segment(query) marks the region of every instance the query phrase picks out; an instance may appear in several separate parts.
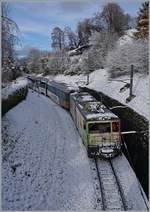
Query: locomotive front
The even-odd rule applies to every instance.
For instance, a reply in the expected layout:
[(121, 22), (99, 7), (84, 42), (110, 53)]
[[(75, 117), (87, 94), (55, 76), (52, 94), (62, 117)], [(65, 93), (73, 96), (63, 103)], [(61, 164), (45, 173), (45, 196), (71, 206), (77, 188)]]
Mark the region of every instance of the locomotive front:
[(100, 156), (105, 158), (109, 158), (114, 157), (114, 156), (119, 154), (121, 150), (120, 131), (120, 121), (117, 119), (113, 120), (108, 120), (96, 121), (88, 122), (88, 127), (87, 125), (88, 133), (88, 155), (91, 156)]
[(89, 114), (86, 115), (87, 123), (87, 130), (88, 146), (87, 148), (89, 157), (95, 156), (99, 156), (105, 158), (109, 158), (113, 157), (117, 155), (121, 152), (121, 146), (120, 119), (103, 105), (99, 102), (90, 102), (88, 106), (89, 108), (90, 106)]

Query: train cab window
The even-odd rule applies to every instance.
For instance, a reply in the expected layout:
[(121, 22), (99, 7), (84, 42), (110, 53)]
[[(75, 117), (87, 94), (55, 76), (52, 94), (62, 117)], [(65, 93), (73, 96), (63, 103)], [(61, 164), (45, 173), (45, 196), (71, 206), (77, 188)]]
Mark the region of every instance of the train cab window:
[(91, 123), (87, 126), (89, 126), (89, 133), (110, 133), (111, 131), (111, 127), (110, 123)]
[(119, 122), (112, 122), (112, 131), (115, 132), (119, 132), (120, 127), (119, 126)]

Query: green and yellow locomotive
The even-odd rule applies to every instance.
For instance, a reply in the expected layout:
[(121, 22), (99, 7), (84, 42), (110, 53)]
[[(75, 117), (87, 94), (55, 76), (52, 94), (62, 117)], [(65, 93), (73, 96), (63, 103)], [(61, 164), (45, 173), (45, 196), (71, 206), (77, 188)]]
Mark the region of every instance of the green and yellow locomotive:
[(102, 103), (97, 101), (94, 97), (85, 92), (77, 92), (70, 95), (70, 112), (76, 125), (81, 136), (83, 140), (83, 142), (87, 149), (88, 155), (89, 157), (96, 156), (100, 156), (105, 158), (109, 158), (113, 157), (119, 153), (120, 153), (121, 149), (120, 128), (120, 122), (119, 118), (105, 107)]

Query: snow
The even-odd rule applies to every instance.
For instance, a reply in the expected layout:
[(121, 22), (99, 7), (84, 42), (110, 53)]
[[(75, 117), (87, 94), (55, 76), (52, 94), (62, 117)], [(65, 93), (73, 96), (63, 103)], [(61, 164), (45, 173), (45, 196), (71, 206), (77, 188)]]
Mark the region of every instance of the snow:
[[(48, 98), (30, 90), (29, 91), (26, 99), (6, 114), (5, 115), (2, 120), (2, 134), (3, 138), (2, 147), (2, 208), (5, 210), (87, 210), (97, 209), (102, 210), (102, 203), (101, 192), (97, 190), (97, 182), (96, 173), (91, 164), (92, 160), (87, 157), (86, 150), (78, 133), (69, 112), (60, 107)], [(126, 192), (127, 192), (127, 200), (132, 207), (132, 209), (145, 209), (145, 207), (138, 187), (136, 178), (127, 162), (125, 157), (123, 157), (120, 163), (120, 158), (115, 159), (117, 168)], [(103, 165), (103, 161), (99, 161), (99, 166)], [(112, 200), (111, 199), (107, 199), (108, 203)], [(135, 188), (135, 192), (132, 186), (133, 184)]]
[[(3, 172), (2, 187), (2, 207), (6, 210), (50, 210), (61, 210), (70, 209), (75, 210), (88, 209), (92, 209), (96, 201), (90, 172), (89, 161), (87, 158), (87, 154), (79, 135), (69, 113), (54, 103), (48, 98), (29, 91), (27, 99), (11, 110), (4, 116), (2, 125), (6, 128), (7, 126), (7, 134), (11, 140), (3, 146), (2, 154), (4, 158), (2, 172)], [(17, 167), (15, 172), (13, 172), (13, 167)]]
[(93, 97), (89, 95), (84, 95), (86, 96), (82, 96), (83, 101), (92, 101), (93, 99)]
[(131, 30), (127, 30), (123, 36), (118, 40), (117, 44), (121, 46), (126, 44), (127, 43), (132, 43), (134, 37), (134, 33), (138, 31), (135, 29), (129, 29)]
[(113, 117), (114, 118), (118, 118), (118, 117), (110, 112), (111, 113), (108, 112), (106, 113), (101, 113), (93, 114), (95, 113), (91, 114), (89, 114), (85, 117), (88, 119), (96, 119), (94, 118), (101, 120), (104, 118), (107, 119), (111, 119)]
[(11, 83), (6, 86), (6, 87), (2, 89), (2, 99), (8, 99), (9, 95), (11, 95), (15, 92), (21, 88), (25, 87), (26, 85), (27, 87), (28, 81), (26, 78), (19, 78), (17, 79)]
[(149, 87), (149, 74), (148, 76), (144, 76), (141, 74), (136, 73), (133, 77), (133, 95), (135, 95), (135, 99), (134, 97), (130, 102), (126, 103), (126, 99), (129, 95), (129, 89), (127, 89), (123, 92), (120, 93), (120, 88), (122, 88), (126, 83), (130, 83), (130, 76), (128, 75), (123, 76), (118, 78), (112, 79), (109, 78), (108, 70), (106, 69), (100, 69), (91, 73), (89, 77), (90, 81), (88, 86), (86, 85), (87, 79), (88, 78), (84, 75), (76, 75), (72, 76), (66, 75), (58, 75), (52, 79), (60, 82), (64, 82), (67, 84), (72, 85), (76, 87), (79, 86), (83, 86), (102, 92), (107, 95), (117, 100), (123, 104), (126, 105), (134, 110), (138, 113), (146, 118), (150, 117), (149, 116), (149, 95), (148, 91)]
[[(147, 210), (148, 203), (146, 198), (144, 201), (145, 196), (144, 198), (145, 195), (142, 190), (140, 185), (133, 170), (130, 170), (130, 165), (128, 161), (126, 160), (124, 155), (123, 155), (118, 158), (114, 158), (112, 161), (113, 166), (115, 170), (117, 176), (124, 192), (124, 195), (127, 202), (128, 208), (128, 210), (138, 210), (140, 211), (145, 210), (143, 211)], [(135, 201), (138, 197), (138, 201), (137, 202)], [(146, 206), (145, 204), (146, 202)]]

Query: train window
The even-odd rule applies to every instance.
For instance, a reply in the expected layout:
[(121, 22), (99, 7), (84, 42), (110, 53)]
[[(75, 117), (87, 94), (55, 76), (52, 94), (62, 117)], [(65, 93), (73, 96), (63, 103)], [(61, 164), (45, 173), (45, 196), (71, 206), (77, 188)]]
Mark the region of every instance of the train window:
[(56, 88), (55, 90), (55, 94), (59, 97), (62, 95), (59, 94), (61, 94), (59, 89)]
[(91, 123), (87, 126), (89, 126), (89, 133), (110, 133), (111, 132), (111, 128), (110, 123)]
[(49, 84), (48, 86), (48, 90), (51, 91), (52, 91), (52, 88)]
[(55, 93), (55, 89), (52, 85), (51, 88), (51, 92)]
[(45, 88), (45, 83), (43, 82), (41, 82), (40, 85), (42, 88)]
[(119, 132), (119, 122), (112, 122), (112, 131), (115, 132)]

